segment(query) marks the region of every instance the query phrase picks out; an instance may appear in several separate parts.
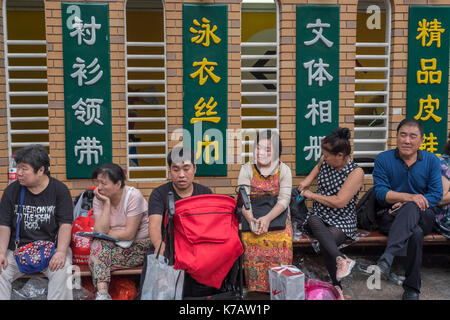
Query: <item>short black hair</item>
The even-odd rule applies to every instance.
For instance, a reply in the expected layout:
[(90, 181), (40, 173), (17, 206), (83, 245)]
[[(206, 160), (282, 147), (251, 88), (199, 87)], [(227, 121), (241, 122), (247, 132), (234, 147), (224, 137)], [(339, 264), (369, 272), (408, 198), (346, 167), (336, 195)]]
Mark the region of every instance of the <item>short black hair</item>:
[(344, 157), (350, 155), (351, 151), (351, 147), (350, 140), (351, 134), (349, 128), (343, 128), (339, 127), (334, 129), (331, 134), (327, 135), (323, 140), (322, 138), (321, 147), (324, 149), (334, 155), (336, 155), (339, 153), (343, 153)]
[(94, 170), (91, 175), (92, 179), (96, 179), (97, 178), (99, 174), (103, 174), (107, 175), (110, 180), (115, 184), (119, 181), (121, 181), (121, 187), (122, 189), (125, 185), (126, 176), (124, 170), (118, 165), (114, 163), (107, 163), (101, 165), (95, 169)]
[(15, 160), (17, 164), (22, 163), (29, 164), (33, 168), (35, 173), (42, 167), (44, 167), (44, 174), (50, 177), (50, 161), (49, 156), (47, 152), (43, 146), (39, 144), (33, 144), (20, 149), (15, 152)]
[(397, 127), (397, 135), (400, 129), (400, 128), (406, 125), (409, 126), (414, 126), (418, 128), (422, 137), (423, 137), (424, 133), (424, 129), (421, 122), (413, 118), (406, 118), (402, 120)]
[(167, 163), (169, 168), (171, 167), (172, 163), (178, 163), (183, 162), (189, 160), (195, 167), (195, 163), (194, 152), (190, 148), (182, 146), (177, 146), (172, 149), (169, 153), (167, 157)]
[(271, 141), (272, 146), (276, 148), (278, 147), (278, 160), (281, 156), (282, 150), (282, 145), (281, 138), (278, 133), (277, 130), (267, 129), (265, 130), (261, 130), (257, 132), (256, 138), (256, 142), (255, 149), (260, 140), (262, 140), (266, 139)]

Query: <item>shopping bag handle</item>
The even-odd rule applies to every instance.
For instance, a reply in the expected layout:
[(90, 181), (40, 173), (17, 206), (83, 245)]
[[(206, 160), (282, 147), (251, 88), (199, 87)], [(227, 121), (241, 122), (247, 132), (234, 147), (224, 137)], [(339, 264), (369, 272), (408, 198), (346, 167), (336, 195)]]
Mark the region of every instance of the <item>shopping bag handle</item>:
[(175, 206), (174, 195), (172, 191), (169, 191), (168, 196), (168, 200), (169, 214), (169, 218), (173, 218), (173, 217), (175, 213)]
[[(174, 213), (175, 215), (175, 206), (174, 195), (172, 191), (169, 191), (168, 194), (168, 211), (167, 209), (168, 219), (167, 223), (164, 227), (162, 238), (162, 240), (159, 247), (157, 252), (156, 259), (158, 259), (161, 252), (162, 245), (165, 241), (167, 236), (168, 240), (168, 244), (167, 242), (169, 253), (169, 264), (173, 264), (172, 258), (171, 260), (171, 255), (173, 248), (173, 236), (170, 235), (168, 230), (172, 224)], [(164, 211), (163, 223), (164, 225), (166, 211), (165, 213)], [(170, 230), (173, 232), (173, 226)]]

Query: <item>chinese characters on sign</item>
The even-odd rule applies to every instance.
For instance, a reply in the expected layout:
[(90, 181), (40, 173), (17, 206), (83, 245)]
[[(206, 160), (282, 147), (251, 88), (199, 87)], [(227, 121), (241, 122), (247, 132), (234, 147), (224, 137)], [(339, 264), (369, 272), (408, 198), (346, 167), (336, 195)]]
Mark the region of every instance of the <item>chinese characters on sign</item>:
[(197, 167), (196, 174), (200, 176), (213, 175), (227, 175), (227, 169), (225, 161), (227, 119), (227, 97), (228, 91), (227, 84), (228, 68), (227, 25), (228, 21), (227, 12), (227, 5), (205, 5), (183, 4), (183, 85), (184, 89), (183, 108), (183, 127), (188, 134), (183, 135), (183, 144), (193, 150)]
[(64, 90), (66, 141), (66, 166), (67, 178), (89, 178), (94, 168), (103, 163), (112, 161), (111, 104), (109, 41), (109, 4), (62, 3), (63, 49), (64, 71)]
[(338, 126), (339, 107), (339, 6), (309, 6), (297, 5), (297, 82), (296, 89), (297, 93), (296, 102), (297, 106), (296, 119), (296, 174), (308, 174), (316, 164), (321, 156), (321, 140)]
[(450, 7), (414, 7), (410, 8), (409, 16), (408, 45), (408, 72), (407, 95), (407, 117), (421, 121), (424, 127), (424, 139), (420, 150), (425, 150), (440, 156), (447, 137), (448, 89), (449, 45)]

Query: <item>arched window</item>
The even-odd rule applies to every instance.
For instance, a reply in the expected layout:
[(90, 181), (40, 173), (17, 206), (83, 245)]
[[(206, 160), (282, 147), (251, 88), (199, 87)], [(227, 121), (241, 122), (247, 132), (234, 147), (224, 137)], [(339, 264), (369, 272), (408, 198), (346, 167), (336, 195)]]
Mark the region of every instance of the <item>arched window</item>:
[(162, 180), (167, 178), (166, 160), (167, 148), (167, 116), (165, 58), (164, 10), (163, 3), (159, 0), (128, 0), (126, 4), (126, 47), (127, 121), (128, 145), (127, 149), (128, 163), (128, 175), (130, 180)]
[(7, 0), (3, 2), (3, 18), (5, 39), (4, 43), (7, 115), (8, 143), (8, 153), (10, 157), (16, 150), (32, 143), (42, 144), (48, 151), (49, 145), (48, 108), (47, 70), (45, 19), (44, 1)]
[(253, 145), (256, 132), (261, 129), (271, 128), (279, 129), (279, 88), (278, 84), (279, 72), (279, 21), (277, 0), (243, 0), (241, 8), (241, 120), (243, 151), (242, 158), (244, 162), (248, 161), (252, 156)]
[(389, 113), (389, 81), (391, 21), (391, 8), (388, 0), (359, 0), (357, 10), (356, 54), (355, 77), (355, 95), (354, 159), (364, 170), (366, 174), (372, 174), (375, 157), (387, 148)]

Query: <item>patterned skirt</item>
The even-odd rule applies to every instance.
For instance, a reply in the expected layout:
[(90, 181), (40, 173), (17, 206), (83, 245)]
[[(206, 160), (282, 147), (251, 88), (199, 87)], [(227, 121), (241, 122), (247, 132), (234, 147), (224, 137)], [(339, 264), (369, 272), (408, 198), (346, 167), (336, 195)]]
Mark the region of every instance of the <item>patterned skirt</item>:
[(264, 234), (258, 236), (251, 232), (242, 232), (242, 239), (245, 251), (244, 254), (244, 269), (247, 287), (249, 291), (270, 292), (269, 275), (269, 269), (276, 266), (292, 264), (293, 258), (292, 233), (292, 227), (290, 217), (288, 214), (286, 224), (285, 230), (270, 231)]
[(91, 273), (94, 286), (96, 286), (97, 282), (111, 282), (111, 271), (121, 269), (136, 267), (143, 264), (146, 254), (150, 247), (150, 239), (136, 240), (133, 243), (129, 248), (121, 248), (111, 241), (96, 239), (92, 241), (91, 245), (89, 261), (89, 266)]

